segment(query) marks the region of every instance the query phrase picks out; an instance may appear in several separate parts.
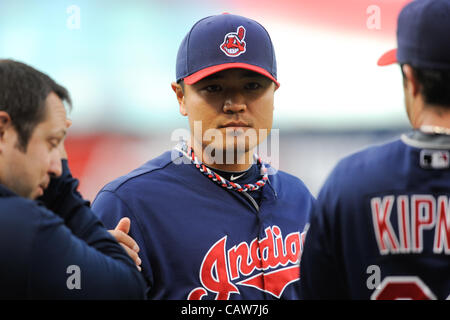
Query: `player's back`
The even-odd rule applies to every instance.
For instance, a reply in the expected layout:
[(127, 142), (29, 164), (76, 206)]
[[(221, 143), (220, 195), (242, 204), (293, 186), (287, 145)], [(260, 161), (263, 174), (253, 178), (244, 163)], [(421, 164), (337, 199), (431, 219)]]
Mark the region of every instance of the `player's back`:
[(449, 206), (450, 186), (450, 136), (427, 135), (417, 131), (404, 136), (399, 140), (380, 146), (370, 148), (343, 159), (334, 170), (326, 182), (318, 197), (318, 205), (306, 238), (305, 249), (302, 258), (302, 285), (304, 298), (343, 298), (360, 299), (431, 298), (446, 299), (450, 294), (450, 210)]

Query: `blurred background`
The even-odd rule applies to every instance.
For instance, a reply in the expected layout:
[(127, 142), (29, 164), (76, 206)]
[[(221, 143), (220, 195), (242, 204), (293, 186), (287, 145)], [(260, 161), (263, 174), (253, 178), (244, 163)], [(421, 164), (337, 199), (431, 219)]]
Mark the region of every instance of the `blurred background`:
[(267, 28), (274, 44), (278, 65), (278, 79), (281, 85), (275, 96), (274, 128), (279, 130), (279, 168), (301, 178), (315, 196), (337, 160), (368, 145), (386, 142), (397, 137), (409, 127), (404, 109), (401, 74), (398, 66), (378, 67), (375, 63), (384, 52), (396, 47), (395, 33), (397, 15), (408, 0), (189, 0), (69, 0), (0, 0), (0, 58), (9, 58), (27, 63), (51, 76), (71, 92), (74, 107), (69, 117), (74, 121), (66, 140), (72, 174), (80, 179), (80, 188), (83, 195), (92, 201), (102, 185), (126, 173), (174, 146), (171, 136), (175, 129), (188, 128), (186, 119), (179, 114), (177, 101), (170, 86), (175, 77), (175, 62), (179, 43), (195, 22), (204, 17), (225, 12), (243, 15), (258, 21)]

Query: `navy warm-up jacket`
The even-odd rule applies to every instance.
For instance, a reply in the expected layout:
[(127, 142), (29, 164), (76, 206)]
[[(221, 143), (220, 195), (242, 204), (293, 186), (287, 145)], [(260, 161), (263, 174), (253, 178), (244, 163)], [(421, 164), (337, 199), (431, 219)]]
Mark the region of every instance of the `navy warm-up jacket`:
[[(299, 263), (304, 235), (304, 228), (315, 200), (301, 180), (282, 171), (270, 175), (267, 184), (260, 190), (259, 201), (247, 192), (248, 198), (242, 193), (224, 188), (201, 173), (184, 154), (175, 149), (151, 160), (139, 168), (105, 186), (97, 196), (92, 208), (108, 228), (114, 227), (121, 218), (130, 216), (131, 222), (130, 234), (140, 247), (139, 255), (142, 260), (142, 272), (150, 287), (148, 298), (161, 300), (234, 299), (254, 300), (277, 299), (297, 299), (300, 274)], [(238, 180), (241, 186), (256, 180), (243, 183)], [(261, 168), (255, 168), (258, 173)]]
[(78, 181), (71, 176), (66, 160), (63, 160), (63, 173), (61, 177), (52, 180), (50, 185), (41, 201), (33, 201), (19, 196), (0, 184), (0, 299), (142, 299), (145, 295), (145, 285), (141, 275), (132, 260), (121, 246), (109, 233), (91, 210), (88, 204), (77, 191)]

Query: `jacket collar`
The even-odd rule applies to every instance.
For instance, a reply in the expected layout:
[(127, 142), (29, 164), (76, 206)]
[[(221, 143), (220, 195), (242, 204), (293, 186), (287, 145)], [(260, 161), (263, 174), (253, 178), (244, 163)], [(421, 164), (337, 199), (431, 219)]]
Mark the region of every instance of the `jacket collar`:
[(429, 133), (425, 133), (419, 130), (414, 130), (401, 136), (401, 139), (404, 143), (413, 147), (425, 149), (450, 149), (450, 135)]
[(19, 196), (4, 185), (0, 183), (0, 197), (16, 197)]

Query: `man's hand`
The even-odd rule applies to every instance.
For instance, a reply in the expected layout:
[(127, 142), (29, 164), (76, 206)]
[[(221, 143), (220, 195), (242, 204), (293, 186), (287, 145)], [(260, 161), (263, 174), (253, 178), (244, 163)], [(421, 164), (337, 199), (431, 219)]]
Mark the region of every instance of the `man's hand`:
[(124, 217), (118, 223), (114, 230), (108, 230), (122, 246), (135, 263), (139, 271), (141, 271), (141, 260), (138, 255), (139, 248), (136, 242), (128, 234), (130, 227), (131, 223), (129, 218)]

